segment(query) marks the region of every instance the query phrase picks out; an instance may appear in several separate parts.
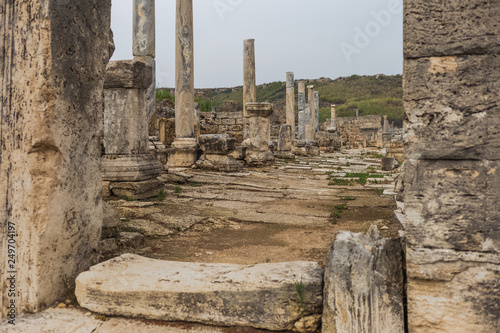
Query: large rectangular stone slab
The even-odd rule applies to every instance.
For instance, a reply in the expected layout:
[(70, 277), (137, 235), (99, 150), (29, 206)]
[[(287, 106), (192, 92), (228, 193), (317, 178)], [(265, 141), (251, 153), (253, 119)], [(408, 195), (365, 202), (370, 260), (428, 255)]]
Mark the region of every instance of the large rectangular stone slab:
[(301, 317), (320, 313), (322, 306), (322, 292), (323, 270), (317, 263), (303, 262), (264, 264), (249, 266), (226, 264), (211, 264), (170, 262), (151, 259), (129, 254), (126, 254), (92, 267), (90, 271), (82, 273), (77, 279), (75, 292), (81, 306), (93, 311), (107, 315), (153, 319), (169, 321), (186, 321), (225, 326), (248, 326), (273, 330), (290, 330)]
[(423, 159), (485, 159), (498, 160), (500, 156), (498, 152), (500, 148), (500, 87), (500, 55), (491, 54), (478, 56), (453, 56), (405, 60), (404, 96), (407, 127), (405, 138), (405, 152), (408, 158)]
[(416, 58), (433, 56), (500, 53), (500, 36), (499, 32), (500, 3), (496, 0), (471, 0), (467, 1), (453, 0), (436, 1), (420, 0), (406, 0), (404, 7), (404, 52), (405, 58)]

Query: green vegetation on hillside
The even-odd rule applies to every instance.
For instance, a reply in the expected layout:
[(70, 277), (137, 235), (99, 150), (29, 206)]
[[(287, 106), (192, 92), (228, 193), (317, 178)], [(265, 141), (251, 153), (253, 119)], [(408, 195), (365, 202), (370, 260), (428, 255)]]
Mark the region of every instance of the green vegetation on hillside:
[[(308, 80), (307, 85), (314, 85), (320, 96), (320, 121), (323, 122), (330, 117), (330, 104), (337, 104), (337, 117), (355, 116), (356, 109), (360, 109), (360, 115), (387, 115), (390, 120), (403, 119), (403, 102), (402, 75), (389, 76), (385, 75), (367, 76), (353, 76), (332, 80), (328, 79)], [(233, 88), (221, 89), (202, 89), (202, 96), (195, 100), (200, 103), (201, 111), (210, 111), (213, 106), (218, 107), (222, 105), (225, 100), (232, 100), (242, 103), (242, 86)], [(286, 97), (286, 87), (284, 82), (274, 82), (257, 86), (257, 101), (262, 103), (266, 101), (283, 105)], [(173, 100), (173, 96), (163, 96), (163, 94), (170, 95), (168, 91), (159, 89), (161, 93), (157, 93), (157, 99), (163, 97)], [(296, 97), (298, 92), (296, 87)]]

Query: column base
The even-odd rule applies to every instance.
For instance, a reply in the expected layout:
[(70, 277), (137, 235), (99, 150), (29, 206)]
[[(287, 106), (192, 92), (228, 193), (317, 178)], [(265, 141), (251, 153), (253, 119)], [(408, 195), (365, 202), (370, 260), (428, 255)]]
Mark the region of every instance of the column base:
[(109, 185), (110, 192), (114, 195), (118, 197), (124, 197), (132, 199), (139, 200), (147, 199), (155, 197), (159, 195), (162, 189), (164, 189), (164, 183), (157, 179), (151, 179), (146, 181), (134, 182), (111, 182)]
[(247, 151), (247, 154), (245, 159), (248, 165), (251, 166), (261, 166), (270, 165), (275, 162), (275, 158), (272, 152), (268, 151), (261, 151), (249, 150), (251, 151)]
[(167, 168), (188, 168), (192, 166), (196, 163), (198, 150), (198, 145), (195, 138), (176, 138), (172, 144), (170, 149), (167, 150), (168, 154)]
[(135, 155), (105, 155), (101, 158), (102, 164), (102, 177), (103, 181), (123, 182), (146, 181), (144, 180), (154, 179), (160, 175), (162, 171), (162, 167), (156, 158), (156, 157), (151, 154), (139, 154)]

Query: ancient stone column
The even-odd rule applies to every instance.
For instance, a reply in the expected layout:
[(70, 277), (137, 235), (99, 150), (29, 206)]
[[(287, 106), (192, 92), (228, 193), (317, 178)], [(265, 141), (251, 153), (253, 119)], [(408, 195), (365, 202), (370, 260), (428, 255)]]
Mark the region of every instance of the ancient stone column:
[[(0, 133), (0, 266), (0, 317), (27, 312), (38, 312), (66, 295), (65, 281), (71, 285), (77, 275), (98, 261), (97, 250), (103, 218), (102, 213), (100, 159), (99, 139), (102, 135), (103, 87), (105, 68), (110, 56), (110, 0), (89, 0), (78, 6), (55, 0), (33, 0), (29, 1), (0, 1)], [(16, 292), (8, 292), (13, 281)], [(19, 325), (18, 316), (13, 329)]]
[(150, 123), (152, 116), (156, 110), (156, 73), (155, 50), (155, 0), (134, 0), (133, 11), (133, 55), (140, 60), (146, 62), (152, 67), (153, 77), (152, 82), (147, 91), (147, 114), (148, 124)]
[(359, 116), (359, 109), (356, 109), (356, 118), (360, 117)]
[(296, 137), (295, 136), (295, 87), (294, 76), (293, 72), (287, 72), (286, 77), (286, 124), (291, 126), (292, 132), (292, 138)]
[(294, 159), (295, 155), (292, 152), (292, 142), (293, 144), (292, 135), (292, 126), (286, 124), (281, 126), (280, 125), (280, 130), (278, 140), (278, 145), (277, 149), (274, 153), (277, 157), (281, 158), (290, 159)]
[(193, 0), (176, 0), (176, 64), (175, 111), (175, 128), (176, 138), (172, 144), (172, 148), (168, 151), (169, 154), (167, 168), (179, 168), (190, 167), (196, 162), (198, 146), (195, 135), (194, 94), (194, 65), (193, 30)]
[(331, 106), (331, 127), (334, 128), (336, 127), (336, 106), (337, 105), (333, 104)]
[(306, 91), (306, 86), (304, 81), (299, 81), (298, 84), (298, 110), (300, 111), (304, 111), (305, 109), (306, 103), (306, 99), (305, 95)]
[(243, 137), (244, 140), (249, 138), (249, 121), (247, 112), (246, 107), (247, 103), (252, 103), (256, 102), (256, 83), (255, 60), (255, 52), (254, 39), (248, 39), (244, 40), (243, 69), (243, 116), (244, 120)]
[(303, 146), (305, 145), (306, 135), (306, 114), (305, 110), (298, 112), (298, 126), (297, 141), (297, 145), (299, 146)]
[(315, 91), (314, 93), (315, 101), (315, 131), (316, 133), (319, 132), (319, 92)]
[(384, 115), (383, 118), (383, 133), (388, 133), (389, 131), (389, 121), (388, 123), (387, 115)]
[(315, 125), (316, 121), (315, 112), (315, 100), (314, 87), (313, 85), (309, 85), (308, 87), (307, 85), (308, 93), (308, 105), (306, 109), (310, 110), (309, 111), (308, 119), (309, 125), (311, 127), (307, 127), (309, 130), (309, 132), (306, 139), (310, 143), (314, 142), (315, 138)]
[(273, 113), (273, 107), (271, 103), (247, 103), (246, 108), (249, 119), (249, 135), (250, 145), (247, 150), (246, 159), (247, 163), (252, 166), (267, 165), (274, 162), (274, 157), (269, 147), (270, 137), (270, 126), (271, 124), (270, 119)]
[(411, 333), (438, 332), (498, 332), (500, 323), (500, 130), (500, 87), (500, 43), (498, 29), (498, 18), (500, 7), (498, 1), (488, 0), (470, 2), (404, 1), (404, 60), (405, 152), (405, 210), (407, 227), (408, 327)]

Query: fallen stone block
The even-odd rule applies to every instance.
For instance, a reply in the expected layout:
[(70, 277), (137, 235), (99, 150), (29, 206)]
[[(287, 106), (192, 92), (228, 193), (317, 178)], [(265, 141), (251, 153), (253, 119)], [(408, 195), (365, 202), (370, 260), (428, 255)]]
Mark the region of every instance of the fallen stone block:
[(301, 318), (321, 313), (323, 270), (317, 263), (301, 262), (266, 264), (247, 266), (228, 264), (211, 264), (170, 262), (151, 259), (130, 254), (126, 254), (95, 266), (90, 270), (79, 275), (76, 281), (76, 296), (81, 306), (95, 312), (107, 315), (173, 321), (184, 321), (227, 326), (248, 326), (272, 330), (291, 330)]
[(138, 247), (144, 243), (144, 235), (141, 234), (136, 232), (121, 232), (119, 235), (119, 240), (120, 244), (126, 247), (134, 248)]

